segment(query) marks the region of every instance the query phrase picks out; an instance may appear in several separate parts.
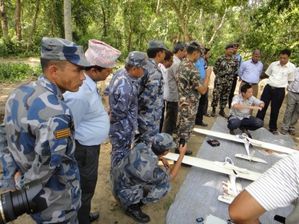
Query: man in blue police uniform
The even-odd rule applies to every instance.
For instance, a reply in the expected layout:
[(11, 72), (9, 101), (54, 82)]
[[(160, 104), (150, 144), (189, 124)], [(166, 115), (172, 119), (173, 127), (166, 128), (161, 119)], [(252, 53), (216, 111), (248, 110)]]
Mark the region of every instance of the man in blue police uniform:
[(39, 197), (45, 199), (47, 203), (47, 209), (39, 213), (32, 214), (31, 217), (38, 223), (78, 223), (77, 218), (77, 212), (80, 206), (80, 201), (81, 193), (79, 179), (79, 170), (74, 155), (75, 146), (73, 136), (73, 122), (71, 111), (63, 101), (62, 93), (65, 91), (77, 91), (85, 78), (83, 74), (82, 69), (89, 66), (83, 52), (82, 47), (64, 39), (43, 37), (41, 44), (41, 62), (43, 73), (36, 82), (20, 86), (10, 95), (6, 104), (5, 113), (5, 125), (6, 137), (8, 145), (4, 151), (4, 158), (9, 157), (14, 159), (15, 167), (9, 166), (10, 170), (11, 178), (15, 180), (15, 189), (22, 189), (28, 184), (33, 181), (39, 181), (44, 185)]
[(145, 69), (146, 69), (145, 73), (140, 82), (138, 102), (138, 128), (139, 134), (136, 138), (137, 142), (143, 142), (150, 146), (151, 142), (151, 138), (156, 135), (159, 131), (160, 125), (160, 121), (162, 116), (163, 100), (163, 80), (162, 73), (157, 64), (164, 62), (166, 48), (163, 43), (159, 41), (154, 40), (149, 42), (149, 45), (147, 50), (147, 54), (149, 58)]
[(150, 217), (141, 211), (141, 206), (152, 202), (156, 202), (167, 194), (170, 189), (170, 180), (176, 176), (178, 172), (185, 154), (187, 147), (181, 147), (179, 157), (173, 168), (169, 171), (163, 168), (158, 166), (158, 160), (168, 153), (169, 150), (177, 146), (170, 135), (166, 133), (159, 133), (152, 138), (151, 148), (147, 145), (143, 143), (138, 144), (115, 166), (111, 170), (112, 190), (115, 197), (119, 202), (127, 215), (131, 217), (139, 223), (146, 223), (150, 221)]
[(73, 115), (75, 128), (75, 135), (76, 145), (75, 156), (78, 163), (80, 174), (80, 182), (82, 191), (81, 202), (81, 206), (78, 212), (78, 216), (79, 224), (87, 224), (99, 218), (99, 212), (90, 213), (92, 196), (93, 197), (97, 181), (98, 173), (98, 167), (100, 144), (108, 138), (110, 124), (108, 115), (104, 108), (101, 97), (98, 92), (97, 85), (97, 81), (104, 81), (111, 72), (113, 67), (116, 65), (116, 61), (120, 55), (120, 51), (101, 41), (92, 39), (94, 40), (89, 40), (89, 46), (85, 54), (86, 58), (92, 67), (89, 67), (85, 72), (85, 79), (78, 92), (68, 92), (64, 93), (64, 98), (66, 103), (70, 108)]
[(106, 94), (109, 95), (110, 113), (110, 138), (112, 146), (111, 165), (112, 168), (118, 164), (124, 156), (125, 156), (129, 153), (133, 139), (137, 130), (138, 98), (138, 80), (144, 73), (144, 67), (147, 62), (147, 57), (145, 53), (136, 51), (130, 52), (126, 60), (126, 64), (124, 69), (121, 69), (114, 74), (109, 86), (106, 90)]

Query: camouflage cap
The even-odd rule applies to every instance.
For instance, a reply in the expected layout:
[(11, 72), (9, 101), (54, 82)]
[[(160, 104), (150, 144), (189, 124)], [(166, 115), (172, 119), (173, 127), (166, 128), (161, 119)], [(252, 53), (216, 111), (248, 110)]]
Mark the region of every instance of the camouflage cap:
[(104, 42), (98, 40), (92, 39), (93, 40), (89, 40), (89, 43), (87, 51), (86, 50), (85, 55), (90, 64), (94, 66), (98, 66), (104, 68), (111, 68), (115, 67), (117, 59), (118, 59), (121, 54), (122, 53), (118, 50), (109, 45)]
[(175, 52), (179, 52), (177, 51), (182, 50), (186, 49), (187, 45), (186, 43), (182, 42), (178, 41), (180, 42), (175, 43), (173, 50)]
[(147, 55), (143, 52), (137, 51), (133, 51), (129, 53), (128, 57), (127, 57), (125, 62), (126, 64), (138, 67), (144, 67), (147, 63)]
[(55, 38), (43, 37), (41, 41), (41, 59), (57, 60), (61, 61), (65, 60), (70, 62), (73, 64), (84, 67), (89, 67), (90, 65), (85, 56), (83, 50), (82, 46), (77, 45), (74, 43), (70, 41), (60, 38)]
[(148, 45), (148, 49), (161, 49), (168, 50), (165, 46), (161, 41), (154, 40), (150, 40), (152, 41), (149, 41)]
[(159, 133), (155, 135), (152, 142), (152, 149), (155, 154), (160, 155), (164, 153), (164, 152), (168, 150), (176, 147), (176, 145), (174, 141), (173, 140), (172, 136), (166, 133)]

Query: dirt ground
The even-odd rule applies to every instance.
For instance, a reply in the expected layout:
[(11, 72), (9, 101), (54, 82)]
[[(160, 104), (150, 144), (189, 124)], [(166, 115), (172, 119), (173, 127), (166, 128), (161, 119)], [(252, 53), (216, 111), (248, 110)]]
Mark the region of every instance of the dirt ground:
[[(111, 191), (109, 179), (110, 161), (110, 154), (111, 146), (109, 142), (103, 144), (101, 149), (99, 165), (99, 173), (97, 186), (92, 205), (92, 211), (100, 211), (100, 219), (93, 223), (106, 224), (131, 224), (135, 223), (133, 220), (125, 215), (113, 197)], [(144, 212), (151, 216), (151, 224), (161, 224), (165, 223), (166, 216), (168, 209), (174, 200), (176, 195), (190, 168), (182, 167), (177, 177), (172, 183), (172, 188), (168, 195), (157, 203), (148, 205), (144, 207)], [(8, 95), (11, 91), (13, 89), (21, 83), (6, 84), (0, 83), (0, 115), (4, 113), (4, 105)], [(195, 155), (205, 137), (198, 135), (192, 135), (189, 145), (189, 147)], [(19, 224), (31, 224), (33, 222), (27, 214), (10, 223)], [(207, 130), (211, 128), (216, 118), (204, 117), (204, 121), (208, 124)], [(285, 102), (281, 109), (278, 124), (281, 125), (285, 109)], [(269, 109), (265, 121), (265, 128), (268, 125), (269, 113)], [(298, 148), (298, 133), (294, 138)], [(297, 123), (296, 129), (299, 131)], [(0, 117), (0, 121), (3, 119)]]

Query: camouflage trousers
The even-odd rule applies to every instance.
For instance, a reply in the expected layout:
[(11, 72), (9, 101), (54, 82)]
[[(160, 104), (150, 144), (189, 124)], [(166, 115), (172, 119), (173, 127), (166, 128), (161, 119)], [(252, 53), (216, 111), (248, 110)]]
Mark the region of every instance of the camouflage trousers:
[(219, 100), (220, 106), (220, 110), (223, 110), (226, 106), (230, 93), (231, 90), (234, 77), (234, 76), (231, 75), (227, 76), (229, 75), (222, 77), (215, 77), (213, 93), (213, 97), (212, 101), (211, 106), (213, 109), (217, 107)]
[(198, 106), (199, 100), (194, 100), (196, 101), (188, 101), (190, 102), (184, 101), (180, 101), (179, 104), (179, 108), (177, 122), (177, 128), (174, 134), (174, 139), (178, 146), (178, 144), (180, 139), (184, 139), (186, 143), (187, 143), (190, 137), (195, 124), (195, 122)]
[(134, 132), (132, 128), (133, 127), (126, 126), (128, 127), (119, 127), (119, 124), (111, 124), (110, 129), (110, 141), (112, 146), (111, 157), (111, 166), (115, 166), (120, 161), (128, 154), (131, 148), (132, 141), (134, 137)]
[(160, 120), (144, 119), (143, 119), (141, 123), (139, 119), (139, 122), (138, 127), (139, 133), (136, 137), (136, 142), (138, 143), (142, 142), (149, 146), (150, 148), (152, 140), (152, 139), (155, 135), (159, 133), (160, 125)]
[(142, 202), (144, 204), (156, 202), (167, 194), (170, 189), (170, 186), (168, 178), (161, 179), (153, 182), (146, 181), (146, 176), (142, 179), (140, 179), (140, 174), (136, 174), (136, 176), (134, 179), (134, 172), (142, 172), (145, 170), (138, 170), (133, 166), (140, 162), (136, 157), (136, 161), (132, 161), (124, 159), (120, 161), (120, 163), (113, 167), (111, 169), (110, 175), (112, 187), (112, 192), (114, 196), (125, 210), (128, 206)]

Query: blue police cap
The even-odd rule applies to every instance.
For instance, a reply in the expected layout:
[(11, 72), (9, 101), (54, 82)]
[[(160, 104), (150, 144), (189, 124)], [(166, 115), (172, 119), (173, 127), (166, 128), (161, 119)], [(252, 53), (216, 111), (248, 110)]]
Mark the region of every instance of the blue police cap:
[(161, 41), (154, 40), (150, 40), (152, 41), (149, 41), (148, 45), (148, 49), (159, 49), (157, 48), (161, 49), (168, 50), (165, 46)]
[(144, 67), (147, 63), (147, 55), (143, 52), (137, 51), (133, 51), (129, 53), (128, 57), (127, 57), (125, 62), (126, 64), (138, 67)]
[(176, 146), (175, 142), (173, 140), (172, 136), (166, 133), (157, 133), (153, 138), (152, 145), (152, 149), (155, 154), (159, 155), (163, 154), (167, 150), (175, 148)]
[(60, 38), (55, 38), (43, 37), (41, 43), (41, 57), (42, 59), (55, 60), (63, 61), (64, 60), (71, 62), (73, 64), (84, 67), (89, 67), (90, 65), (85, 56), (82, 46), (77, 45), (74, 43), (70, 41)]

